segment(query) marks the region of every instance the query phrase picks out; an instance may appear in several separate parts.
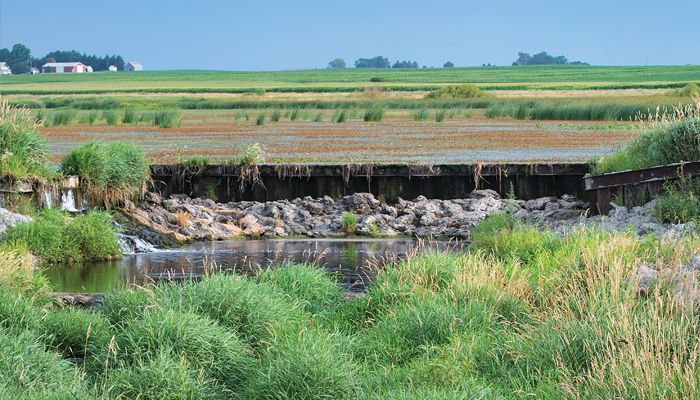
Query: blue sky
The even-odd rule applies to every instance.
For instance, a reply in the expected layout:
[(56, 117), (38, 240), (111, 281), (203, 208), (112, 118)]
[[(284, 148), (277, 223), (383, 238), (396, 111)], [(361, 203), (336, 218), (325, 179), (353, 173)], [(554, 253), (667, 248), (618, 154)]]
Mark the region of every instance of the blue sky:
[(149, 69), (275, 70), (324, 67), (333, 58), (342, 57), (350, 64), (358, 57), (384, 55), (392, 59), (416, 59), (420, 65), (440, 66), (449, 59), (459, 67), (486, 64), (509, 65), (520, 50), (534, 53), (544, 50), (552, 54), (601, 65), (645, 65), (700, 64), (700, 28), (697, 23), (700, 12), (700, 0), (664, 1), (593, 0), (547, 1), (485, 0), (477, 1), (368, 1), (364, 0), (340, 1), (275, 1), (173, 0), (169, 1), (129, 0), (97, 1), (0, 0), (0, 47), (7, 47), (17, 42), (25, 43), (37, 57), (57, 48), (98, 54), (117, 53), (129, 60), (139, 60)]

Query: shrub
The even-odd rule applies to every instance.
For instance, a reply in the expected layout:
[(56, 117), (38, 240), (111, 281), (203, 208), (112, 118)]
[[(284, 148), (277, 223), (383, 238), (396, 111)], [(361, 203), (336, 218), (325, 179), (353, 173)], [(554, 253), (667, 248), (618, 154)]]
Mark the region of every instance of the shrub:
[(343, 230), (346, 234), (354, 234), (356, 230), (358, 220), (358, 216), (356, 214), (349, 212), (343, 212), (341, 216), (341, 226)]
[(64, 159), (61, 166), (62, 172), (67, 175), (78, 175), (87, 181), (90, 187), (89, 197), (93, 203), (102, 204), (108, 207), (122, 203), (128, 198), (133, 198), (142, 192), (149, 177), (148, 164), (143, 152), (140, 148), (129, 144), (117, 142), (106, 145), (100, 142), (90, 142), (70, 152)]
[(470, 84), (461, 84), (446, 86), (440, 88), (427, 94), (425, 98), (432, 99), (443, 99), (448, 98), (454, 99), (477, 98), (486, 96), (477, 85)]
[(247, 166), (260, 164), (266, 162), (264, 157), (265, 153), (263, 147), (259, 143), (255, 143), (251, 145), (246, 145), (241, 148), (241, 152), (240, 165)]
[(257, 275), (258, 282), (272, 286), (281, 292), (291, 301), (300, 305), (308, 312), (315, 314), (334, 309), (342, 300), (342, 291), (337, 282), (330, 278), (325, 270), (317, 267), (306, 265), (282, 265), (264, 270)]
[(154, 124), (161, 128), (179, 128), (181, 124), (182, 120), (182, 116), (179, 111), (171, 110), (162, 110), (154, 113)]
[(4, 176), (19, 178), (46, 176), (46, 170), (44, 165), (48, 160), (48, 151), (45, 138), (36, 129), (34, 118), (30, 114), (29, 110), (8, 105), (7, 101), (3, 100), (0, 103), (0, 173)]

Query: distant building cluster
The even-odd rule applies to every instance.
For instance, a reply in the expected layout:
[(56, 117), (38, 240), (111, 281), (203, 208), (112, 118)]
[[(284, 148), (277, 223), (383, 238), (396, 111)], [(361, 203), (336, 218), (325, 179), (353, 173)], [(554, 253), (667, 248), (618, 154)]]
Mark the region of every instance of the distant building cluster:
[[(93, 72), (93, 67), (79, 62), (46, 62), (40, 69), (32, 67), (29, 72), (30, 74), (35, 75), (41, 73), (54, 73), (58, 74), (71, 73), (89, 73)], [(143, 65), (137, 61), (130, 61), (124, 65), (124, 71), (131, 72), (143, 71), (144, 69)], [(0, 75), (11, 75), (13, 70), (4, 62), (0, 62)], [(110, 72), (118, 72), (118, 67), (114, 65), (110, 65), (107, 70)]]

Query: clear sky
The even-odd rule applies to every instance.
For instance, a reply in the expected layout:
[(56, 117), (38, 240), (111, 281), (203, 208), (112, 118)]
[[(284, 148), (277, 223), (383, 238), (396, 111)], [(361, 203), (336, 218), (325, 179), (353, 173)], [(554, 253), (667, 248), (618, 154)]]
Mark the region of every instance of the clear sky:
[(460, 67), (486, 64), (509, 65), (520, 51), (535, 53), (541, 51), (599, 65), (641, 65), (700, 64), (700, 0), (575, 0), (545, 1), (529, 0), (431, 1), (331, 0), (258, 1), (190, 0), (153, 1), (149, 0), (52, 0), (0, 0), (0, 47), (8, 47), (17, 42), (27, 44), (35, 58), (55, 49), (79, 51), (101, 55), (117, 53), (127, 60), (139, 60), (149, 69), (277, 70), (281, 69), (322, 68), (333, 58), (341, 57), (350, 65), (359, 57), (385, 56), (392, 60), (415, 59), (420, 65), (440, 66), (448, 59)]

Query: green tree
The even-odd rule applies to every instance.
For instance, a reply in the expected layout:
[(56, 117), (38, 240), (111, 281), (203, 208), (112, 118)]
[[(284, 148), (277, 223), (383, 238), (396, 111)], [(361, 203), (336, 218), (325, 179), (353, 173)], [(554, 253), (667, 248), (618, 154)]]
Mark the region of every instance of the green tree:
[(342, 69), (346, 68), (346, 63), (343, 59), (339, 58), (337, 58), (328, 63), (328, 68), (331, 69)]
[(443, 66), (443, 68), (454, 68), (454, 63), (450, 62), (452, 61), (447, 61)]
[(361, 58), (355, 61), (355, 68), (389, 68), (391, 65), (388, 58), (381, 56), (377, 56), (369, 59), (365, 58)]
[(397, 61), (393, 64), (392, 68), (418, 68), (418, 63), (415, 61), (406, 60), (408, 61)]

